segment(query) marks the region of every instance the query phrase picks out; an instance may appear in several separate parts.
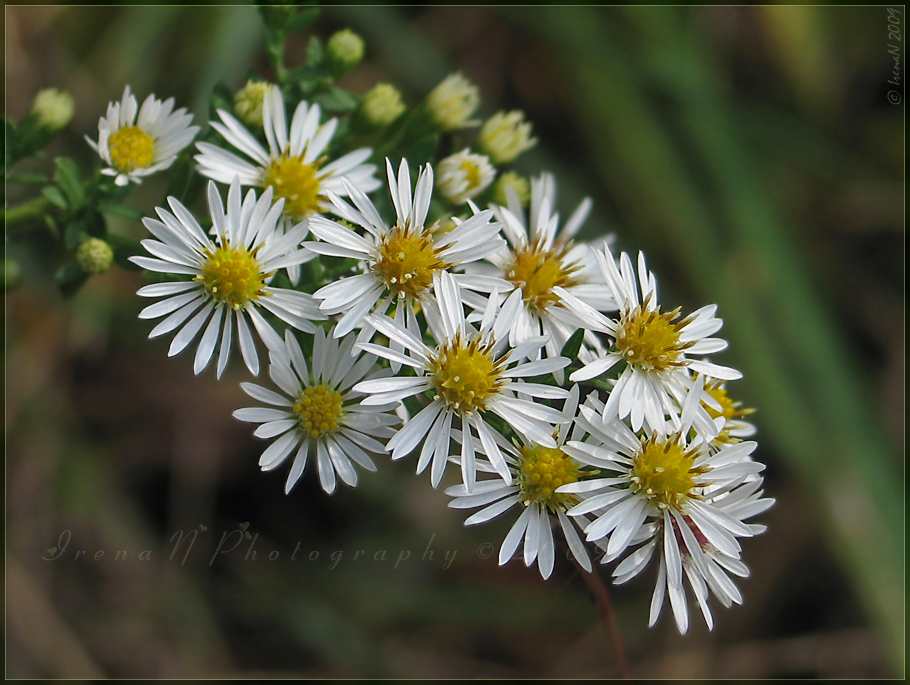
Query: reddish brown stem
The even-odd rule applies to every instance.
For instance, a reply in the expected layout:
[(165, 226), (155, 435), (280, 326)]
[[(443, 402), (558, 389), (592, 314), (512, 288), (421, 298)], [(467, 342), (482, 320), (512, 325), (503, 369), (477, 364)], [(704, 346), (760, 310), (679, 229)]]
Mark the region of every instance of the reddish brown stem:
[(619, 635), (614, 618), (614, 614), (609, 593), (596, 564), (592, 572), (588, 572), (573, 559), (595, 599), (596, 605), (616, 659), (619, 677), (626, 680), (631, 678), (622, 642)]

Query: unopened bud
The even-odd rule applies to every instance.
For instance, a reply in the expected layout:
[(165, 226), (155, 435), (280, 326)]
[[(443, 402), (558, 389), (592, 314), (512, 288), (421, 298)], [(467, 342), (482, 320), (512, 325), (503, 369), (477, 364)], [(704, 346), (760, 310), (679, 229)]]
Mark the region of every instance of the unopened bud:
[(466, 149), (443, 160), (437, 167), (437, 186), (443, 195), (454, 204), (460, 204), (476, 196), (488, 187), (495, 177), (496, 171), (486, 156), (471, 153)]
[(342, 73), (349, 71), (363, 59), (365, 48), (363, 39), (350, 29), (344, 29), (332, 35), (327, 44), (327, 54), (332, 64), (336, 66), (338, 71)]
[(110, 245), (104, 240), (97, 238), (89, 238), (78, 247), (76, 253), (76, 260), (85, 273), (90, 274), (99, 274), (108, 270), (111, 266), (113, 262), (113, 251)]
[(513, 171), (508, 171), (501, 175), (497, 180), (492, 189), (492, 202), (502, 206), (510, 206), (509, 197), (509, 190), (511, 189), (517, 197), (521, 206), (527, 206), (531, 196), (530, 185), (528, 179)]
[(52, 88), (40, 90), (30, 106), (30, 113), (38, 124), (53, 132), (59, 131), (66, 127), (73, 117), (75, 109), (74, 99), (69, 93)]
[(269, 82), (249, 80), (246, 85), (234, 95), (234, 113), (246, 124), (250, 126), (259, 127), (263, 125), (263, 103), (266, 93), (275, 86)]
[(434, 121), (443, 131), (454, 130), (476, 125), (480, 122), (470, 120), (480, 103), (479, 89), (459, 73), (454, 73), (445, 79), (427, 96), (426, 103), (427, 110)]
[(511, 162), (523, 152), (534, 146), (538, 140), (531, 137), (531, 124), (524, 120), (524, 113), (516, 110), (508, 113), (499, 112), (485, 122), (479, 133), (478, 142), (480, 149), (488, 155), (494, 164), (499, 165)]
[(375, 86), (364, 95), (361, 107), (361, 113), (365, 121), (372, 126), (379, 128), (386, 127), (396, 120), (406, 109), (401, 97), (401, 93), (393, 85), (386, 83), (380, 83)]

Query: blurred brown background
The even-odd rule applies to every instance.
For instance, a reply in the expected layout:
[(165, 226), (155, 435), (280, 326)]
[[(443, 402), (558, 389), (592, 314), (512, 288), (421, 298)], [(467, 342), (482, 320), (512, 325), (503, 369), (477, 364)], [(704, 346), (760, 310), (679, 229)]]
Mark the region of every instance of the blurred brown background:
[[(867, 678), (904, 676), (904, 427), (904, 105), (888, 102), (893, 66), (885, 7), (327, 8), (314, 30), (324, 37), (347, 25), (367, 39), (367, 60), (344, 81), (357, 94), (383, 79), (398, 83), (411, 106), (450, 71), (461, 70), (483, 89), (483, 116), (514, 107), (526, 110), (541, 143), (517, 165), (526, 174), (555, 171), (563, 217), (587, 194), (596, 202), (586, 236), (615, 232), (620, 249), (645, 251), (661, 285), (662, 302), (688, 310), (717, 301), (731, 347), (721, 358), (746, 374), (731, 390), (757, 413), (759, 459), (767, 464), (766, 490), (779, 504), (761, 518), (769, 532), (743, 544), (752, 576), (740, 582), (746, 604), (727, 610), (712, 602), (717, 627), (710, 633), (692, 612), (690, 634), (679, 637), (666, 609), (655, 629), (645, 627), (656, 569), (611, 593), (633, 676), (676, 678)], [(494, 558), (510, 521), (469, 529), (408, 458), (327, 497), (308, 472), (289, 497), (282, 494), (285, 470), (263, 475), (256, 465), (263, 446), (230, 412), (248, 402), (238, 384), (248, 376), (235, 365), (218, 384), (211, 369), (195, 378), (190, 358), (166, 359), (167, 341), (146, 341), (149, 325), (138, 320), (140, 275), (115, 270), (92, 280), (75, 299), (64, 301), (53, 287), (49, 240), (37, 229), (7, 235), (6, 250), (23, 268), (22, 284), (6, 296), (6, 469), (7, 675), (11, 677), (616, 677), (616, 663), (584, 583), (563, 559), (548, 583), (517, 560), (499, 569)], [(98, 118), (129, 82), (137, 96), (175, 97), (205, 123), (208, 94), (218, 80), (238, 89), (252, 68), (268, 78), (259, 20), (253, 7), (18, 7), (6, 9), (6, 113), (15, 121), (41, 87), (66, 88), (77, 100), (77, 116), (41, 159), (22, 168), (47, 170), (55, 154), (73, 155), (86, 171), (98, 164), (82, 135), (96, 136)], [(130, 200), (150, 212), (162, 201), (164, 180), (152, 177)], [(211, 560), (220, 539), (244, 522), (255, 539)], [(176, 531), (198, 534), (184, 564), (170, 557)], [(289, 45), (288, 64), (302, 62), (308, 33)], [(111, 229), (140, 238), (142, 226), (114, 218)], [(54, 559), (64, 530), (71, 534), (66, 554)], [(7, 204), (30, 197), (11, 185)]]

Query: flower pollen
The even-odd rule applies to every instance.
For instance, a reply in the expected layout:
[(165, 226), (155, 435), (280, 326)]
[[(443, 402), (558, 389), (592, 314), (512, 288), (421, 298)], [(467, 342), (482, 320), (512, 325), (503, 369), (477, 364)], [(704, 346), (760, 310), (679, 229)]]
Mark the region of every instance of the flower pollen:
[(300, 430), (315, 439), (323, 435), (337, 430), (342, 412), (342, 395), (323, 384), (317, 386), (306, 388), (298, 397), (293, 407), (293, 411), (298, 417)]
[(486, 401), (494, 395), (498, 394), (503, 383), (501, 376), (504, 365), (491, 359), (493, 342), (482, 345), (478, 336), (465, 345), (460, 335), (456, 335), (453, 339), (445, 343), (436, 355), (430, 357), (432, 380), (437, 393), (435, 398), (440, 399), (463, 415), (486, 409)]
[(690, 322), (686, 319), (673, 323), (679, 314), (679, 308), (671, 312), (661, 313), (659, 307), (651, 311), (649, 305), (650, 294), (643, 304), (630, 311), (622, 312), (615, 343), (617, 349), (629, 364), (645, 370), (663, 371), (686, 366), (687, 362), (683, 357), (684, 351), (692, 346), (694, 342), (680, 343), (680, 334), (685, 325)]
[(137, 126), (128, 126), (120, 129), (109, 138), (108, 143), (112, 166), (122, 173), (129, 173), (140, 168), (147, 168), (153, 163), (154, 141), (152, 137)]
[(693, 497), (693, 491), (697, 486), (696, 477), (705, 471), (694, 467), (695, 460), (698, 455), (698, 448), (687, 450), (680, 444), (677, 436), (664, 440), (653, 437), (643, 442), (641, 452), (633, 458), (631, 485), (632, 489), (644, 493), (652, 503), (661, 508), (672, 507), (677, 508), (685, 498)]
[(576, 482), (580, 479), (580, 464), (557, 448), (547, 448), (536, 445), (532, 447), (518, 446), (522, 462), (518, 478), (520, 501), (527, 505), (534, 501), (554, 512), (558, 509), (564, 509), (579, 502), (574, 495), (554, 492), (557, 488), (563, 485)]
[(450, 265), (440, 260), (436, 249), (428, 232), (410, 229), (399, 225), (393, 228), (389, 234), (383, 239), (379, 247), (379, 258), (373, 267), (394, 297), (403, 298), (407, 296), (418, 298), (431, 286), (434, 272), (445, 269)]
[(265, 280), (272, 274), (263, 274), (255, 256), (257, 249), (250, 251), (243, 247), (232, 247), (226, 242), (213, 253), (206, 251), (208, 257), (202, 266), (202, 273), (194, 279), (200, 281), (214, 299), (227, 303), (235, 310), (242, 308), (249, 300), (255, 300), (264, 295)]
[(523, 298), (528, 307), (538, 311), (542, 311), (558, 302), (560, 298), (552, 291), (556, 287), (568, 288), (580, 283), (573, 275), (581, 268), (577, 265), (564, 265), (564, 259), (571, 246), (564, 245), (545, 250), (538, 244), (533, 244), (515, 251), (513, 260), (506, 272), (507, 279), (522, 290)]
[(284, 210), (287, 215), (297, 218), (304, 218), (316, 212), (319, 206), (320, 183), (317, 174), (319, 163), (305, 164), (300, 157), (290, 157), (285, 153), (280, 158), (273, 160), (264, 173), (262, 183), (263, 187), (273, 187), (275, 199), (284, 198), (285, 202)]

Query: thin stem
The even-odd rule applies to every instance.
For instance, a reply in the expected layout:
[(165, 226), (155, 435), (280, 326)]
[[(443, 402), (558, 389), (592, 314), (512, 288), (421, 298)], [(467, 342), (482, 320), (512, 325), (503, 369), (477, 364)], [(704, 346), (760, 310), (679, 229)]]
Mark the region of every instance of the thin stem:
[(616, 660), (620, 678), (626, 680), (631, 678), (623, 646), (615, 622), (611, 599), (607, 588), (596, 565), (591, 573), (587, 572), (572, 556), (573, 561), (579, 569), (589, 589), (594, 596), (597, 608), (611, 644)]

